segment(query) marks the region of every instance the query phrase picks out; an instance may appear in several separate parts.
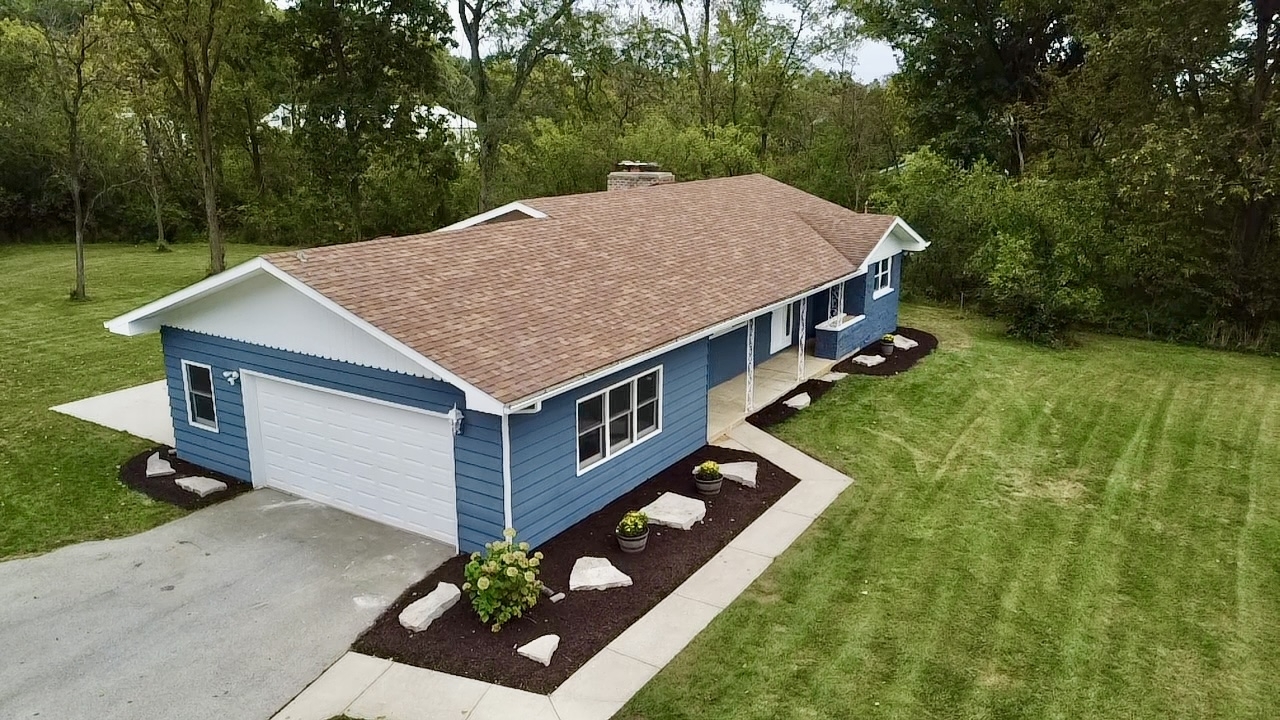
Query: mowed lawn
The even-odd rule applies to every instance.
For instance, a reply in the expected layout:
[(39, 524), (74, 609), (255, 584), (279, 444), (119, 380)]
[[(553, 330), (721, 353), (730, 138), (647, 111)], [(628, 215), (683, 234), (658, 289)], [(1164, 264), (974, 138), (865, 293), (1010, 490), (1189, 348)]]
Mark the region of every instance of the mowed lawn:
[(1005, 339), (994, 325), (934, 308), (906, 308), (903, 323), (939, 334), (942, 348), (932, 357), (899, 378), (850, 378), (775, 434), (858, 480), (803, 537), (618, 715), (622, 719), (727, 718), (1280, 718), (1280, 361), (1108, 337), (1085, 336), (1077, 349), (1043, 350)]
[[(147, 441), (49, 411), (53, 405), (164, 378), (158, 335), (128, 339), (108, 333), (102, 322), (202, 278), (208, 265), (207, 245), (179, 245), (171, 253), (157, 253), (148, 246), (90, 245), (86, 251), (89, 301), (78, 304), (67, 299), (74, 280), (74, 255), (72, 246), (0, 246), (0, 416), (0, 559), (45, 551), (72, 542), (132, 534), (177, 517), (182, 512), (124, 488), (117, 480), (118, 464), (149, 446)], [(242, 261), (270, 249), (253, 246), (229, 246), (228, 264)]]

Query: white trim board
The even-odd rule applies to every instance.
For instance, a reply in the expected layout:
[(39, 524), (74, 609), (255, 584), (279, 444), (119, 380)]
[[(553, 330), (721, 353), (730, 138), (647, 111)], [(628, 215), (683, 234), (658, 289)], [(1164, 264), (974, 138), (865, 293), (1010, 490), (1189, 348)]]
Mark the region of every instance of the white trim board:
[(459, 230), (485, 223), (513, 212), (524, 214), (530, 219), (544, 219), (548, 217), (545, 213), (520, 202), (513, 202), (476, 215), (437, 230), (434, 232), (446, 232)]
[[(121, 335), (134, 336), (157, 331), (171, 312), (264, 273), (273, 277), (410, 361), (413, 366), (427, 371), (432, 379), (441, 379), (464, 391), (468, 408), (493, 414), (502, 414), (505, 406), (495, 398), (334, 302), (302, 281), (259, 257), (108, 321), (103, 325), (110, 331)], [(291, 351), (296, 348), (284, 348)]]

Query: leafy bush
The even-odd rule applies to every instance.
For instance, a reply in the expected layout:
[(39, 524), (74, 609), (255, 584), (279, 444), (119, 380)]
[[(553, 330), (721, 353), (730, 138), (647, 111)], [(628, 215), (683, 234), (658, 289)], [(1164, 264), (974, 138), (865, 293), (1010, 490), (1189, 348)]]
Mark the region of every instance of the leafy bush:
[(647, 530), (648, 524), (648, 517), (644, 512), (638, 511), (630, 511), (625, 514), (619, 523), (616, 530), (617, 534), (626, 537), (637, 537), (643, 534)]
[(504, 540), (486, 543), (484, 555), (473, 552), (465, 569), (466, 580), (462, 589), (468, 594), (473, 608), (484, 622), (491, 623), (491, 631), (498, 632), (508, 621), (522, 616), (525, 611), (536, 606), (543, 584), (538, 578), (542, 557), (542, 552), (529, 553), (530, 545), (526, 542), (515, 542), (516, 530), (509, 528), (504, 531)]
[(719, 465), (714, 461), (709, 460), (700, 464), (695, 471), (698, 477), (708, 480), (713, 480), (721, 477), (721, 473)]

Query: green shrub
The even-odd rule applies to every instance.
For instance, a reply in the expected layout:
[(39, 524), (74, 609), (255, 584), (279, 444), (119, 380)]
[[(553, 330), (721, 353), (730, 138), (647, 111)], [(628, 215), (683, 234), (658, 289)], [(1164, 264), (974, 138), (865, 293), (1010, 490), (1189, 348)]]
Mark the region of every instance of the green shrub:
[(714, 461), (709, 460), (700, 464), (696, 470), (696, 475), (705, 480), (714, 480), (721, 477), (720, 465)]
[(543, 584), (538, 578), (542, 556), (541, 552), (529, 553), (530, 545), (526, 542), (515, 542), (516, 530), (509, 528), (504, 531), (504, 540), (485, 543), (485, 554), (474, 552), (465, 568), (466, 581), (462, 588), (469, 596), (472, 606), (483, 622), (490, 623), (492, 632), (498, 632), (504, 624), (515, 618), (522, 617), (523, 613), (537, 604)]

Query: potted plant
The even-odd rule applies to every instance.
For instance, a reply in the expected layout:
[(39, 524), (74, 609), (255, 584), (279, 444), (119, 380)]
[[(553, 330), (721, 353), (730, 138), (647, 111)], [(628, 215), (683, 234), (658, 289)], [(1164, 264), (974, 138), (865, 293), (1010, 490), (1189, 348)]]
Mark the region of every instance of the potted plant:
[(882, 336), (880, 343), (881, 354), (886, 357), (892, 355), (895, 348), (895, 336), (892, 334), (886, 334)]
[(643, 551), (646, 547), (649, 534), (648, 517), (643, 511), (630, 511), (625, 514), (617, 525), (616, 534), (620, 549), (627, 553), (637, 553)]
[(721, 491), (722, 477), (719, 464), (714, 461), (709, 460), (700, 464), (694, 471), (694, 475), (697, 493), (704, 495), (716, 495)]

